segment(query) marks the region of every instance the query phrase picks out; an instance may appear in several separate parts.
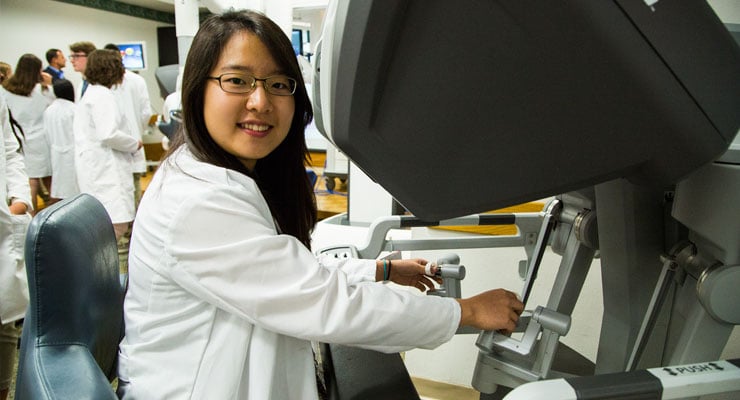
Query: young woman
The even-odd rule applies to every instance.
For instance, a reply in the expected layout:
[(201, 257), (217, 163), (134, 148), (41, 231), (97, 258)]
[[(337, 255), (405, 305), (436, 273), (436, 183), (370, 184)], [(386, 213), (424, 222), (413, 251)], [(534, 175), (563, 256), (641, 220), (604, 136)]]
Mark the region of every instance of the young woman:
[(42, 61), (33, 54), (24, 54), (19, 59), (13, 75), (3, 81), (0, 94), (4, 96), (8, 107), (11, 111), (15, 120), (19, 123), (23, 130), (25, 137), (23, 145), (24, 159), (31, 189), (32, 212), (38, 209), (37, 195), (41, 193), (41, 183), (50, 191), (52, 183), (50, 156), (50, 149), (43, 125), (43, 113), (54, 97), (49, 88), (51, 84), (51, 76), (42, 72)]
[(76, 107), (73, 121), (75, 156), (75, 167), (80, 192), (89, 193), (101, 201), (112, 220), (117, 239), (121, 238), (134, 218), (134, 189), (132, 175), (132, 154), (142, 147), (142, 142), (134, 138), (125, 131), (126, 127), (123, 117), (119, 111), (117, 101), (111, 87), (122, 82), (124, 70), (120, 54), (110, 50), (94, 50), (88, 56), (85, 75), (89, 84), (86, 94), (80, 100)]
[(0, 205), (0, 400), (7, 398), (12, 378), (17, 346), (21, 331), (16, 323), (24, 317), (28, 302), (28, 291), (24, 260), (25, 231), (32, 218), (29, 213), (31, 204), (29, 181), (25, 171), (23, 157), (19, 150), (19, 144), (11, 128), (8, 111), (4, 98), (0, 95), (0, 133), (2, 137), (0, 144)]
[[(391, 352), (418, 347), (433, 348), (449, 340), (460, 324), (485, 329), (513, 329), (523, 306), (512, 293), (499, 289), (465, 300), (423, 296), (373, 283), (384, 279), (384, 263), (372, 260), (316, 260), (309, 249), (310, 233), (316, 221), (315, 204), (304, 166), (307, 151), (303, 132), (313, 115), (293, 49), (282, 29), (261, 14), (245, 11), (213, 16), (201, 25), (189, 52), (184, 72), (182, 93), (184, 126), (141, 200), (133, 232), (129, 263), (130, 280), (125, 302), (126, 335), (120, 346), (119, 371), (119, 395), (123, 398), (318, 399), (311, 341), (347, 344)], [(389, 280), (424, 290), (434, 284), (424, 273), (425, 259), (393, 261)]]

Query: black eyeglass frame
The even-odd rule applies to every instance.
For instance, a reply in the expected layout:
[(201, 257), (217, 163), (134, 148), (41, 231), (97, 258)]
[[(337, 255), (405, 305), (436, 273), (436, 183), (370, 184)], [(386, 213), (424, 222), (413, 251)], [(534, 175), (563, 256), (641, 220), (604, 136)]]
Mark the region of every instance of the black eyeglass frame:
[[(257, 81), (263, 82), (263, 87), (267, 93), (278, 96), (291, 96), (295, 93), (297, 86), (297, 80), (283, 75), (277, 75), (264, 78), (258, 78), (255, 76), (249, 74), (225, 73), (216, 77), (212, 76), (207, 76), (206, 78), (218, 81), (220, 87), (225, 93), (240, 94), (251, 94), (256, 88)], [(242, 92), (241, 91), (237, 92), (228, 90), (224, 87), (222, 80), (223, 76), (237, 76), (243, 78), (248, 81), (246, 78), (251, 78), (252, 80), (249, 90)], [(267, 81), (274, 78), (284, 78), (289, 81), (291, 90), (290, 93), (276, 93), (272, 91), (271, 86), (267, 84)]]

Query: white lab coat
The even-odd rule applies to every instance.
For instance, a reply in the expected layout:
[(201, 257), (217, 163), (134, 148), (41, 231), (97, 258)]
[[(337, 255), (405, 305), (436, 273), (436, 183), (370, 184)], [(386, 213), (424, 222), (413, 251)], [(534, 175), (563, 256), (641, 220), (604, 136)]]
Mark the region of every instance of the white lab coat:
[(52, 180), (51, 197), (62, 199), (70, 197), (80, 193), (75, 169), (73, 124), (75, 109), (75, 104), (68, 100), (59, 98), (55, 100), (44, 112), (44, 126), (50, 146), (50, 151), (52, 171)]
[[(152, 114), (150, 100), (148, 90), (145, 79), (136, 73), (126, 70), (123, 80), (121, 84), (113, 88), (113, 91), (116, 96), (120, 109), (128, 128), (126, 131), (138, 140), (142, 140), (144, 131)], [(143, 147), (135, 152), (133, 156), (132, 166), (133, 172), (139, 173), (143, 173), (147, 171), (145, 152)]]
[(5, 98), (8, 107), (12, 111), (14, 119), (19, 123), (23, 130), (25, 138), (23, 145), (24, 159), (27, 173), (30, 178), (38, 178), (51, 176), (50, 150), (48, 141), (44, 131), (43, 118), (44, 111), (49, 105), (53, 98), (42, 94), (39, 84), (28, 96), (21, 96), (0, 88), (0, 92)]
[(134, 219), (134, 191), (131, 162), (132, 154), (138, 149), (138, 141), (125, 131), (126, 127), (120, 114), (114, 94), (110, 89), (100, 85), (89, 85), (85, 94), (77, 104), (73, 125), (75, 144), (75, 164), (79, 188), (81, 192), (90, 194), (97, 198), (104, 206), (114, 224), (129, 222)]
[(4, 98), (0, 95), (0, 127), (3, 139), (0, 145), (0, 198), (2, 202), (0, 206), (0, 323), (4, 324), (23, 318), (28, 304), (28, 287), (23, 255), (26, 229), (31, 219), (30, 214), (20, 215), (11, 215), (8, 206), (8, 201), (23, 201), (30, 208), (31, 201), (29, 184), (22, 155), (17, 151), (19, 147), (9, 124), (8, 113)]
[(126, 334), (119, 348), (119, 378), (130, 383), (126, 398), (251, 400), (264, 399), (317, 399), (314, 362), (310, 340), (353, 345), (389, 352), (403, 351), (414, 347), (433, 348), (452, 338), (460, 320), (460, 307), (453, 299), (421, 295), (374, 282), (375, 262), (366, 260), (318, 260), (293, 236), (277, 234), (271, 213), (255, 182), (245, 175), (195, 160), (189, 150), (182, 148), (160, 166), (142, 199), (134, 226), (129, 257), (129, 285), (124, 306)]

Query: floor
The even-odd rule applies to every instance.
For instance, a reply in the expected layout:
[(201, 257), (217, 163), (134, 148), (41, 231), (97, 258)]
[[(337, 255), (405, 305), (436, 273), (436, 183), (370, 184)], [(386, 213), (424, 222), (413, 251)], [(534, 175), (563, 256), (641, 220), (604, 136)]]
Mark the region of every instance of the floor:
[[(311, 162), (306, 171), (312, 172), (316, 177), (316, 183), (314, 186), (314, 191), (316, 199), (319, 220), (321, 220), (337, 214), (347, 212), (348, 181), (332, 177), (327, 177), (323, 175), (324, 167), (326, 158), (325, 153), (311, 152)], [(333, 184), (332, 190), (327, 190), (327, 183), (330, 179)]]
[(411, 378), (422, 400), (479, 400), (480, 394), (473, 389), (424, 379), (415, 377)]

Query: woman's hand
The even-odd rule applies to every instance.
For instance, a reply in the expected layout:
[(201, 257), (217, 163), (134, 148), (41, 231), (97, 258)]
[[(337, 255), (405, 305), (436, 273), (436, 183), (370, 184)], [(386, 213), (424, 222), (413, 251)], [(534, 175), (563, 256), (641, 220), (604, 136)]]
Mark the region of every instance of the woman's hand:
[[(399, 285), (415, 287), (423, 292), (435, 289), (434, 282), (441, 284), (442, 280), (437, 277), (429, 276), (425, 275), (425, 268), (427, 261), (423, 259), (404, 259), (400, 260), (387, 260), (387, 266), (390, 271), (389, 280)], [(383, 280), (383, 259), (377, 262), (379, 273), (379, 280)], [(431, 268), (432, 275), (436, 272), (437, 268), (436, 265)]]
[(52, 77), (49, 73), (43, 72), (41, 72), (40, 82), (44, 89), (48, 89), (52, 84)]
[(492, 331), (502, 331), (502, 333), (509, 334), (514, 331), (520, 314), (523, 312), (524, 305), (513, 292), (503, 289), (495, 289), (480, 294), (467, 299), (455, 299), (460, 303), (461, 309), (461, 317), (460, 326), (470, 326), (478, 329)]
[(24, 214), (28, 211), (28, 207), (27, 206), (24, 202), (20, 201), (15, 201), (17, 202), (12, 202), (9, 206), (9, 210), (11, 214), (16, 215), (20, 215)]

